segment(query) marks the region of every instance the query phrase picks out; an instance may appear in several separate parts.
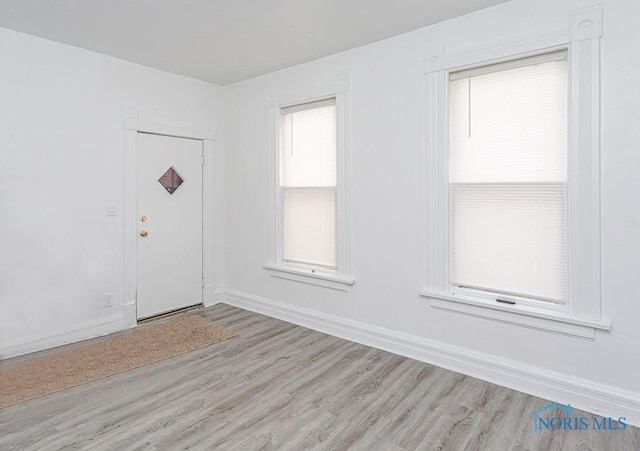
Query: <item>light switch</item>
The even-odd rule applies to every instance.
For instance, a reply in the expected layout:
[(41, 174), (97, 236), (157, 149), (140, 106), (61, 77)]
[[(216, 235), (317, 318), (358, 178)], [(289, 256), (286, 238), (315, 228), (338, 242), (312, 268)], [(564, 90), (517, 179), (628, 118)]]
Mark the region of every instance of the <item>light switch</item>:
[(117, 216), (117, 208), (115, 204), (110, 204), (108, 205), (107, 206), (107, 215), (110, 216)]

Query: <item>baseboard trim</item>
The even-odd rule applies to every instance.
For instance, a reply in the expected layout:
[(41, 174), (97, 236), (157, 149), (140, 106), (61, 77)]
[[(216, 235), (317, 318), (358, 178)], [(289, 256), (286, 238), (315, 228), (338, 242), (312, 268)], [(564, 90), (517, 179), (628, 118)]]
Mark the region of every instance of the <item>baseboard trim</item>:
[(209, 307), (219, 303), (218, 298), (225, 291), (225, 287), (223, 285), (215, 284), (209, 284), (204, 287), (203, 296), (203, 304), (205, 307)]
[(6, 359), (43, 350), (57, 347), (114, 333), (135, 327), (135, 323), (132, 324), (130, 318), (123, 316), (116, 318), (112, 318), (98, 322), (94, 321), (88, 322), (81, 326), (68, 331), (63, 332), (50, 336), (23, 343), (20, 343), (0, 348), (0, 360)]
[(626, 417), (627, 423), (640, 427), (640, 393), (578, 377), (568, 375), (515, 361), (412, 335), (284, 303), (271, 299), (232, 289), (228, 289), (215, 295), (215, 303), (224, 303), (299, 325), (321, 332), (438, 366), (473, 377), (552, 401), (570, 405), (575, 408), (606, 417)]

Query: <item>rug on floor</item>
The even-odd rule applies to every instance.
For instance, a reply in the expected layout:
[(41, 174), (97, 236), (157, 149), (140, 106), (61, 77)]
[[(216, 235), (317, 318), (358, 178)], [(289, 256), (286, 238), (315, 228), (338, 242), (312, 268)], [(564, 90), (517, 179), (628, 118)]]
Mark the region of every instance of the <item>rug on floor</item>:
[(106, 377), (217, 343), (231, 338), (236, 335), (224, 327), (216, 325), (204, 318), (197, 315), (191, 315), (158, 323), (144, 324), (131, 331), (116, 334), (85, 345), (76, 345), (40, 356), (12, 362), (0, 363), (0, 409), (5, 407)]

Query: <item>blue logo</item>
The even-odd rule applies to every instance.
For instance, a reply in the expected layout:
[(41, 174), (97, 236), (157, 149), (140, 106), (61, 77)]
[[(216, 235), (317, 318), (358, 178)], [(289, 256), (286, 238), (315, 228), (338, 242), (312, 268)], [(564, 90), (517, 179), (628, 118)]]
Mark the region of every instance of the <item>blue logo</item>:
[(555, 403), (549, 403), (531, 414), (534, 421), (534, 432), (565, 430), (576, 430), (580, 431), (589, 429), (594, 430), (623, 430), (627, 428), (626, 417), (621, 417), (614, 419), (611, 417), (601, 417), (595, 416), (589, 417), (577, 415), (569, 404), (565, 406)]

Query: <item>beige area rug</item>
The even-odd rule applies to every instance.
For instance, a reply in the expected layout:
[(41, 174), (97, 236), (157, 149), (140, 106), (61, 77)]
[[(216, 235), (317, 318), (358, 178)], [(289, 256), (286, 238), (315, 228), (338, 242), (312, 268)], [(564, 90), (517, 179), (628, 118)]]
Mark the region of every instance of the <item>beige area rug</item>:
[(77, 346), (21, 362), (11, 363), (0, 366), (0, 409), (14, 404), (79, 385), (197, 349), (208, 346), (235, 336), (232, 332), (197, 315), (191, 315), (156, 324), (143, 325), (130, 332), (125, 333), (90, 344)]

